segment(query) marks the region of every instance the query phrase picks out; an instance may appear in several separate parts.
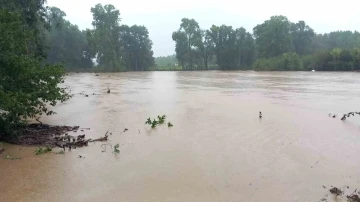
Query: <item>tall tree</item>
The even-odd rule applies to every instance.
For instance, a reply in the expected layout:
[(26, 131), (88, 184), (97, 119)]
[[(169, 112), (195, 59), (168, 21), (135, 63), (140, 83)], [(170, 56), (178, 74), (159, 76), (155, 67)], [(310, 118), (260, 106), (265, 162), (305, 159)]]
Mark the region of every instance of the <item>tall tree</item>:
[(291, 51), (292, 47), (291, 40), (290, 27), (290, 23), (288, 19), (284, 16), (273, 16), (268, 20), (263, 23), (254, 27), (253, 32), (255, 37), (258, 54), (259, 58), (268, 57), (274, 57), (282, 54), (286, 52)]
[(200, 54), (203, 60), (203, 62), (205, 70), (208, 70), (208, 66), (209, 60), (212, 56), (213, 50), (213, 43), (212, 43), (210, 35), (205, 30), (201, 30), (200, 34), (202, 35), (199, 37), (197, 37), (196, 47), (197, 47)]
[(176, 57), (183, 69), (186, 70), (186, 67), (188, 63), (188, 42), (187, 35), (182, 31), (177, 31), (172, 34), (172, 38), (175, 42), (175, 49)]
[(14, 128), (24, 123), (29, 118), (35, 118), (43, 114), (50, 115), (55, 113), (47, 108), (49, 104), (53, 106), (59, 101), (63, 102), (70, 97), (63, 88), (59, 87), (58, 84), (62, 83), (65, 72), (61, 66), (55, 65), (43, 65), (45, 54), (45, 46), (41, 38), (40, 26), (45, 24), (45, 16), (46, 9), (44, 6), (44, 1), (38, 0), (29, 0), (25, 1), (17, 0), (10, 1), (4, 0), (0, 0), (0, 99), (0, 131), (10, 134), (14, 133)]
[(297, 23), (291, 23), (291, 27), (290, 29), (292, 38), (292, 42), (296, 53), (300, 55), (302, 55), (309, 54), (311, 51), (311, 46), (312, 40), (315, 34), (312, 28), (310, 28), (304, 21), (300, 21)]
[[(184, 66), (185, 64), (185, 69), (193, 69), (193, 64), (194, 60), (193, 55), (193, 50), (196, 46), (200, 39), (201, 35), (201, 31), (199, 26), (197, 22), (193, 19), (183, 18), (181, 21), (180, 27), (178, 31), (173, 33), (173, 40), (177, 43), (176, 46), (178, 47), (178, 51), (181, 55), (177, 56), (182, 60), (180, 61)], [(186, 42), (187, 48), (184, 52), (183, 45), (183, 44), (186, 39)], [(189, 63), (185, 63), (186, 60), (183, 59), (187, 58), (183, 56), (187, 55), (188, 60), (186, 61)]]
[(103, 6), (101, 4), (97, 4), (95, 7), (91, 8), (91, 12), (93, 15), (93, 20), (92, 24), (94, 28), (93, 30), (87, 30), (87, 37), (92, 50), (93, 55), (97, 57), (97, 62), (107, 70), (114, 71), (121, 70), (119, 69), (121, 62), (120, 23), (121, 19), (119, 10), (118, 10), (111, 4)]
[(130, 27), (126, 25), (122, 25), (120, 28), (120, 35), (123, 49), (125, 57), (125, 65), (128, 70), (133, 70), (137, 71), (144, 70), (148, 70), (155, 65), (153, 55), (152, 46), (152, 42), (149, 38), (149, 34), (147, 29), (143, 26), (134, 25)]
[(48, 15), (52, 16), (53, 20), (51, 22), (52, 27), (47, 37), (49, 41), (50, 50), (47, 54), (47, 62), (52, 63), (56, 63), (63, 62), (69, 70), (83, 69), (92, 67), (92, 63), (89, 50), (89, 46), (84, 32), (81, 32), (77, 26), (72, 24), (68, 21), (63, 18), (67, 15), (58, 8), (52, 6)]
[(246, 32), (245, 28), (240, 28), (235, 30), (230, 26), (223, 25), (219, 27), (214, 25), (208, 30), (208, 34), (211, 38), (212, 43), (213, 43), (218, 66), (222, 69), (237, 69), (242, 68), (249, 67), (253, 61), (255, 52), (254, 41), (250, 33)]

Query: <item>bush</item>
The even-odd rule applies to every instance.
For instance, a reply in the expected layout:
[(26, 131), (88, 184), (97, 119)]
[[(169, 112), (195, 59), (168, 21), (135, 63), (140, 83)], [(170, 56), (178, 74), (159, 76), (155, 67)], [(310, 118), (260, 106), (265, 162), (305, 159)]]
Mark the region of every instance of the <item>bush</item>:
[(253, 65), (253, 69), (257, 71), (299, 71), (303, 70), (303, 67), (302, 62), (298, 54), (294, 53), (284, 53), (283, 55), (271, 58), (265, 59), (257, 59)]
[(0, 131), (5, 131), (6, 135), (13, 133), (13, 129), (25, 123), (28, 118), (35, 118), (43, 114), (50, 115), (55, 113), (47, 108), (48, 104), (54, 106), (58, 101), (62, 102), (66, 100), (70, 97), (66, 92), (64, 88), (58, 87), (58, 84), (62, 83), (65, 72), (64, 68), (59, 65), (42, 65), (43, 58), (37, 55), (28, 46), (34, 42), (36, 35), (36, 31), (24, 25), (25, 23), (20, 14), (16, 12), (10, 12), (5, 9), (0, 9), (0, 101)]

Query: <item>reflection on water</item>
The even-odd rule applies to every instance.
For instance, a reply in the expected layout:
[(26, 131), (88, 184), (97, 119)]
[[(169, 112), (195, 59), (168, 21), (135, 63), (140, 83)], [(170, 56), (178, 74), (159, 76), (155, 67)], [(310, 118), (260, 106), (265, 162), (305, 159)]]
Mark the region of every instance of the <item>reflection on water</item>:
[[(358, 73), (284, 72), (227, 72), (209, 71), (207, 72), (150, 72), (107, 74), (101, 74), (98, 78), (93, 74), (69, 74), (64, 85), (70, 86), (75, 96), (67, 102), (56, 107), (57, 115), (42, 120), (50, 124), (79, 125), (92, 130), (83, 132), (90, 137), (100, 137), (108, 130), (114, 132), (109, 141), (111, 145), (120, 144), (120, 155), (114, 155), (109, 147), (106, 152), (102, 152), (101, 143), (96, 143), (86, 148), (77, 149), (62, 155), (52, 155), (34, 156), (32, 147), (6, 146), (7, 153), (24, 158), (16, 161), (0, 159), (0, 201), (185, 201), (319, 201), (327, 191), (321, 185), (347, 186), (360, 189), (360, 164), (357, 159), (360, 152), (360, 117), (352, 117), (345, 122), (327, 117), (329, 113), (340, 114), (355, 110), (360, 111), (360, 78)], [(175, 127), (161, 126), (152, 130), (144, 125), (145, 119), (159, 114), (166, 114)], [(259, 120), (258, 111), (263, 111), (263, 119)], [(89, 97), (77, 94), (83, 91), (87, 93)], [(86, 159), (77, 159), (78, 155), (86, 156)], [(123, 132), (123, 128), (129, 128), (128, 132)], [(105, 93), (109, 87), (112, 93)]]

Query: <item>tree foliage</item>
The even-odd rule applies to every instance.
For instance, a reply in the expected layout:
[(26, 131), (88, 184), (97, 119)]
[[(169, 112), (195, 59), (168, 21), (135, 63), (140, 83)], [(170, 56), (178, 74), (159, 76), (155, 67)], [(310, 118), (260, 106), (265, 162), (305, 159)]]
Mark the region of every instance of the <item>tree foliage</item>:
[(47, 34), (47, 38), (49, 45), (49, 52), (48, 50), (46, 61), (51, 64), (55, 64), (60, 62), (64, 63), (69, 71), (79, 69), (88, 69), (93, 66), (90, 49), (86, 36), (85, 32), (79, 30), (78, 26), (72, 24), (68, 21), (63, 18), (67, 15), (63, 11), (53, 6), (48, 14), (54, 19), (51, 22), (51, 30)]
[(147, 28), (143, 26), (134, 25), (130, 27), (126, 25), (122, 25), (120, 28), (120, 35), (122, 47), (124, 54), (124, 61), (126, 70), (133, 71), (141, 71), (148, 70), (155, 65), (152, 48), (152, 42), (149, 38), (149, 34)]
[(121, 20), (120, 15), (120, 11), (118, 10), (111, 4), (103, 6), (101, 4), (97, 4), (95, 7), (91, 8), (91, 12), (93, 16), (92, 26), (95, 28), (91, 30), (87, 29), (87, 37), (91, 48), (92, 56), (96, 58), (99, 65), (104, 67), (108, 71), (115, 71), (120, 70), (121, 62), (120, 25)]
[(143, 26), (133, 25), (134, 26), (121, 25), (120, 11), (110, 4), (105, 6), (98, 4), (94, 7), (90, 9), (93, 15), (93, 29), (87, 29), (86, 34), (90, 50), (88, 55), (91, 57), (95, 57), (101, 70), (106, 71), (134, 71), (147, 70), (154, 65), (154, 61), (152, 47), (152, 42), (149, 38), (149, 34), (147, 28)]
[(170, 55), (168, 56), (163, 56), (157, 57), (155, 58), (155, 62), (156, 66), (169, 66), (167, 67), (175, 66), (179, 63), (178, 62), (176, 58), (176, 55)]
[(300, 21), (297, 23), (291, 23), (290, 31), (291, 33), (292, 42), (294, 47), (294, 51), (299, 55), (303, 55), (311, 53), (311, 46), (312, 40), (315, 34), (312, 28), (310, 28), (304, 21)]
[[(173, 39), (175, 42), (175, 47), (176, 57), (184, 70), (204, 69), (208, 70), (210, 65), (215, 65), (222, 69), (245, 69), (250, 67), (255, 57), (255, 47), (254, 40), (250, 33), (245, 30), (244, 28), (234, 29), (230, 26), (223, 25), (221, 26), (217, 26), (213, 25), (209, 30), (201, 30), (196, 21), (192, 19), (191, 20), (184, 18), (180, 26), (180, 30), (173, 32)], [(187, 27), (185, 26), (191, 27), (186, 29), (181, 27)], [(213, 57), (215, 57), (215, 61), (214, 61)]]
[(180, 29), (174, 32), (172, 37), (175, 42), (175, 48), (176, 58), (183, 70), (202, 70), (214, 65), (220, 70), (235, 69), (274, 70), (288, 71), (311, 70), (313, 69), (327, 71), (358, 71), (359, 67), (358, 49), (360, 48), (360, 32), (338, 31), (325, 34), (317, 34), (305, 21), (291, 22), (284, 16), (279, 16), (274, 16), (253, 28), (253, 34), (249, 33), (242, 27), (235, 29), (231, 26), (223, 25), (219, 26), (213, 25), (207, 30), (202, 30), (198, 24), (194, 19), (183, 18), (180, 25)]
[(43, 114), (50, 115), (55, 113), (47, 108), (49, 104), (53, 106), (59, 101), (63, 102), (69, 98), (64, 88), (59, 87), (58, 84), (62, 83), (65, 72), (61, 66), (57, 65), (43, 65), (45, 44), (38, 40), (42, 37), (39, 25), (45, 25), (44, 14), (47, 9), (43, 7), (44, 1), (39, 0), (17, 1), (12, 1), (8, 4), (1, 1), (0, 14), (0, 131), (4, 131), (7, 133), (11, 133), (14, 126), (18, 126), (25, 122), (28, 118), (35, 118)]
[(256, 42), (258, 57), (261, 58), (275, 57), (292, 50), (291, 36), (290, 29), (290, 21), (284, 16), (273, 16), (268, 20), (263, 23), (254, 27), (253, 31)]

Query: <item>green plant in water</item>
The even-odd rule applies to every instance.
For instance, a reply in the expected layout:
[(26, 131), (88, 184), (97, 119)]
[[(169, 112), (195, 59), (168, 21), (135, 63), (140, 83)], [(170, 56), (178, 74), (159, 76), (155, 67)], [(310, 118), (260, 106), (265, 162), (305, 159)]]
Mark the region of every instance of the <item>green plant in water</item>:
[(120, 148), (119, 144), (116, 144), (114, 147), (114, 153), (118, 153), (116, 154), (120, 153), (119, 146)]
[(150, 116), (145, 123), (146, 124), (151, 125), (152, 123)]
[(173, 127), (173, 124), (170, 122), (168, 122), (168, 127)]
[[(145, 123), (146, 124), (151, 125), (152, 128), (156, 128), (158, 126), (156, 125), (163, 124), (164, 124), (166, 119), (166, 115), (161, 115), (163, 116), (158, 115), (157, 118), (159, 120), (153, 119), (155, 120), (151, 121), (151, 117), (150, 119), (149, 117)], [(171, 126), (169, 126), (169, 123), (168, 126), (171, 127), (173, 125), (170, 123)]]
[(58, 154), (65, 154), (64, 150), (60, 150), (62, 151), (55, 153)]
[(158, 120), (157, 122), (154, 118), (154, 120), (151, 124), (152, 129), (153, 128), (157, 128), (156, 127), (158, 124)]
[(164, 124), (165, 123), (166, 115), (160, 116), (159, 114), (158, 116), (158, 121), (159, 119), (158, 123), (160, 124)]
[(39, 155), (47, 153), (52, 151), (52, 148), (51, 147), (47, 147), (43, 148), (39, 147), (35, 150), (34, 154), (35, 152), (35, 155)]
[(4, 159), (13, 160), (18, 160), (22, 158), (15, 157), (9, 156), (11, 155), (8, 155), (4, 157)]

